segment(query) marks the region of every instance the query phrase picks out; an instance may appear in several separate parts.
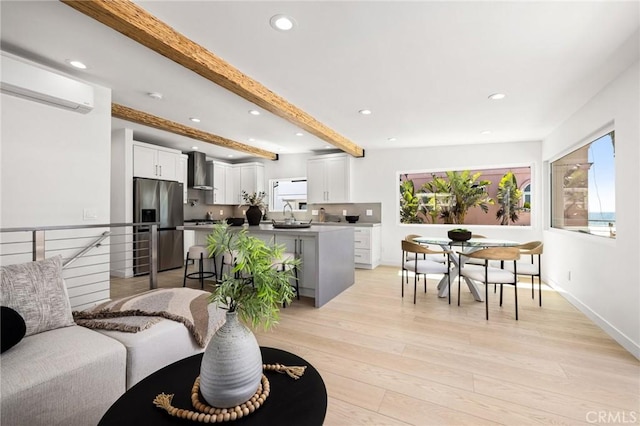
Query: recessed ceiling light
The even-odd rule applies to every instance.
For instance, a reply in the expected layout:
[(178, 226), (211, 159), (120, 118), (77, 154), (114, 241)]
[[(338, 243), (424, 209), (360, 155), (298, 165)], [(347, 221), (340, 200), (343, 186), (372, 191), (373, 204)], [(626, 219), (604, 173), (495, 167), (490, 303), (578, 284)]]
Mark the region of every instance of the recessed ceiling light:
[(199, 148), (196, 146), (195, 146), (190, 147), (194, 150), (198, 150)]
[(480, 133), (483, 135), (488, 135), (492, 133), (490, 130), (485, 130)]
[(67, 59), (65, 62), (66, 62), (73, 67), (79, 69), (87, 69), (87, 65), (80, 61), (76, 60)]
[(303, 136), (305, 135), (301, 132), (298, 132), (294, 134), (297, 136)]
[(392, 142), (397, 140), (395, 137), (391, 137), (387, 139), (388, 141)]
[(488, 98), (492, 100), (500, 100), (505, 98), (506, 96), (505, 94), (501, 93), (496, 93), (489, 95), (489, 97)]
[(249, 138), (248, 141), (253, 142), (256, 140), (253, 138)]
[(228, 154), (227, 157), (232, 158), (233, 156), (233, 154)]
[(162, 93), (156, 92), (151, 92), (146, 94), (153, 99), (159, 100), (163, 99), (163, 97)]
[(197, 123), (201, 122), (201, 120), (200, 119), (195, 117), (192, 117), (188, 119), (191, 121)]
[(292, 17), (280, 14), (270, 17), (270, 23), (271, 27), (279, 31), (288, 31), (294, 28), (296, 24), (295, 20)]
[(359, 110), (359, 113), (363, 115), (368, 115), (372, 114), (372, 111), (367, 109), (361, 109), (363, 110)]
[(260, 115), (260, 112), (256, 110), (249, 110), (249, 114), (257, 116), (258, 115)]
[(325, 145), (324, 149), (325, 148), (326, 149), (330, 149), (333, 147), (329, 145)]

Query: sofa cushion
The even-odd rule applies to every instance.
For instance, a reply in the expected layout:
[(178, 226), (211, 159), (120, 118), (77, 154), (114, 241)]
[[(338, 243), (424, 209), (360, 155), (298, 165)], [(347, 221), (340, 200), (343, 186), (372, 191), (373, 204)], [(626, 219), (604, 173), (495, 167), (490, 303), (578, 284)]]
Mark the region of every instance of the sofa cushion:
[(58, 256), (44, 260), (0, 267), (1, 284), (0, 291), (0, 305), (10, 307), (19, 313), (24, 318), (26, 326), (26, 336), (28, 336), (49, 330), (74, 325), (70, 303), (62, 274), (62, 256)]
[(17, 311), (5, 306), (0, 306), (0, 336), (1, 344), (0, 353), (3, 353), (20, 342), (25, 335), (26, 331), (26, 326), (23, 318)]
[(96, 425), (107, 410), (125, 391), (126, 361), (126, 349), (119, 342), (88, 329), (78, 326), (71, 326), (40, 333), (24, 338), (20, 344), (2, 355), (0, 366), (0, 375), (2, 394), (0, 410), (0, 425), (52, 425), (79, 426)]

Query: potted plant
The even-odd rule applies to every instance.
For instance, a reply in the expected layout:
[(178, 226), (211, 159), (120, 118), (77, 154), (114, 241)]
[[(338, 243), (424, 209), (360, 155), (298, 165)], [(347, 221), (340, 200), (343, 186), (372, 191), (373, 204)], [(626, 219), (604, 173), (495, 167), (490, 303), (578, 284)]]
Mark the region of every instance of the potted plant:
[[(221, 271), (221, 280), (212, 293), (210, 301), (228, 310), (225, 324), (219, 328), (210, 341), (203, 356), (200, 373), (200, 390), (205, 400), (212, 406), (222, 408), (234, 407), (247, 401), (257, 390), (262, 374), (262, 359), (258, 344), (252, 332), (245, 324), (255, 328), (261, 326), (267, 329), (276, 324), (279, 317), (279, 307), (291, 301), (294, 293), (290, 281), (294, 278), (293, 267), (299, 265), (299, 259), (277, 260), (282, 258), (284, 246), (267, 243), (250, 235), (246, 229), (234, 231), (226, 224), (213, 225), (212, 233), (207, 237), (208, 249), (211, 256), (225, 256), (233, 261), (231, 271)], [(273, 268), (274, 261), (285, 266), (281, 268)]]
[(249, 206), (245, 214), (247, 219), (248, 224), (251, 226), (259, 225), (261, 218), (262, 220), (263, 210), (265, 210), (265, 206), (264, 199), (266, 195), (264, 191), (254, 192), (250, 194), (243, 190), (242, 192), (243, 204)]

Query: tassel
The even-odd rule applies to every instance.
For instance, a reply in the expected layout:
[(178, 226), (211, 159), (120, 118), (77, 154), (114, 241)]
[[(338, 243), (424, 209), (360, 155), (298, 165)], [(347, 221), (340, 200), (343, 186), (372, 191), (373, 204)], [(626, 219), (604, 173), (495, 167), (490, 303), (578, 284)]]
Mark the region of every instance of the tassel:
[(171, 405), (172, 399), (174, 395), (175, 394), (169, 394), (161, 393), (154, 398), (153, 402), (156, 406), (165, 410), (168, 412), (173, 408)]

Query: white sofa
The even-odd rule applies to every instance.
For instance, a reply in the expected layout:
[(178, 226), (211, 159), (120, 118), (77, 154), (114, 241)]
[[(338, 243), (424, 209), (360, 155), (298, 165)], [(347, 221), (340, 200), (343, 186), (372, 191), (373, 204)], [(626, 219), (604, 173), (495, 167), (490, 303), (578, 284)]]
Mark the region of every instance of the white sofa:
[[(29, 310), (23, 305), (30, 304), (41, 295), (30, 296), (36, 289), (29, 289), (30, 293), (19, 295), (25, 286), (23, 277), (15, 278), (16, 272), (2, 267), (2, 305), (11, 307), (23, 316), (27, 325), (27, 335), (14, 346), (3, 352), (0, 358), (0, 424), (4, 426), (38, 425), (95, 426), (111, 405), (129, 388), (153, 372), (169, 364), (205, 350), (195, 342), (187, 328), (181, 323), (165, 319), (142, 331), (135, 333), (89, 329), (74, 324), (72, 318), (62, 318), (62, 324), (45, 326), (45, 331), (40, 331), (33, 326), (33, 317), (29, 320)], [(46, 263), (44, 267), (36, 262), (31, 263), (27, 281), (41, 269), (50, 269), (51, 274), (55, 274), (60, 265), (55, 262)], [(216, 308), (209, 304), (209, 333), (220, 325), (220, 313), (212, 314)], [(49, 302), (55, 297), (42, 296), (41, 304), (51, 303), (38, 313), (55, 311), (61, 305)], [(49, 276), (41, 279), (56, 281)], [(65, 304), (69, 303), (64, 289)]]

